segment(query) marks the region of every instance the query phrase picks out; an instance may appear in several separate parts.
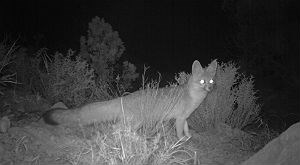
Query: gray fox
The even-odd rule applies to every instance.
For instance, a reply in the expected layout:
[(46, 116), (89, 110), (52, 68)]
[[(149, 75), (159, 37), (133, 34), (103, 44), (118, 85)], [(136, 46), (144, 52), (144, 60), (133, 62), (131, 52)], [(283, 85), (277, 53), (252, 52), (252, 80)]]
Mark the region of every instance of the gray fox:
[(216, 73), (217, 64), (216, 60), (212, 61), (207, 68), (202, 68), (202, 67), (199, 61), (195, 60), (192, 66), (192, 73), (187, 82), (181, 85), (167, 87), (155, 89), (146, 89), (137, 91), (125, 96), (106, 101), (90, 103), (80, 107), (72, 109), (67, 109), (64, 106), (60, 107), (59, 106), (52, 109), (45, 114), (43, 118), (46, 123), (53, 125), (68, 125), (79, 124), (86, 125), (91, 124), (94, 122), (101, 122), (105, 121), (130, 119), (133, 124), (137, 126), (147, 121), (163, 121), (173, 119), (175, 119), (175, 124), (177, 136), (180, 140), (184, 136), (191, 137), (189, 131), (188, 124), (186, 120), (190, 115), (202, 102), (212, 88), (214, 83), (213, 79)]

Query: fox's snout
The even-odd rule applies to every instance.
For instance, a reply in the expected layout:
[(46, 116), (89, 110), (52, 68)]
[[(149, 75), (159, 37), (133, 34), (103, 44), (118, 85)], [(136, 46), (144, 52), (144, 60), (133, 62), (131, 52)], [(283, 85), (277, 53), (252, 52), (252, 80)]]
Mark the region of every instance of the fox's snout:
[(204, 84), (200, 84), (199, 87), (203, 89), (202, 90), (209, 92), (214, 88), (214, 83), (202, 83)]
[(212, 90), (212, 87), (208, 86), (206, 86), (205, 89), (208, 93), (209, 92)]
[(204, 87), (207, 92), (210, 92), (214, 87), (214, 85), (207, 85)]

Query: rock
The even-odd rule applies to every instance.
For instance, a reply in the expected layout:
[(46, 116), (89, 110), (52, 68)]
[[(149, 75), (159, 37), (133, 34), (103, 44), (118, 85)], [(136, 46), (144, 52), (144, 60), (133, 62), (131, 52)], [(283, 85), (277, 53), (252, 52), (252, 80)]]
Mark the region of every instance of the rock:
[(62, 102), (58, 102), (56, 103), (53, 105), (52, 105), (50, 109), (60, 108), (64, 109), (68, 109), (68, 107)]
[(262, 149), (255, 154), (247, 160), (240, 165), (299, 165), (300, 163), (300, 122), (298, 122), (290, 127), (278, 137), (274, 139), (270, 142)]

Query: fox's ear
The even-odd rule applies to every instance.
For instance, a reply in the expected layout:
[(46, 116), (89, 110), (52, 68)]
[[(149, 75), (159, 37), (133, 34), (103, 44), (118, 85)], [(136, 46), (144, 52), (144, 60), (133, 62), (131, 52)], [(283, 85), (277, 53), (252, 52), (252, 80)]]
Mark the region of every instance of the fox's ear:
[(192, 75), (197, 75), (203, 73), (203, 69), (199, 61), (197, 60), (196, 59), (193, 63), (192, 68)]
[(217, 66), (218, 64), (216, 59), (212, 61), (209, 65), (206, 70), (208, 72), (213, 76), (217, 73), (216, 72)]

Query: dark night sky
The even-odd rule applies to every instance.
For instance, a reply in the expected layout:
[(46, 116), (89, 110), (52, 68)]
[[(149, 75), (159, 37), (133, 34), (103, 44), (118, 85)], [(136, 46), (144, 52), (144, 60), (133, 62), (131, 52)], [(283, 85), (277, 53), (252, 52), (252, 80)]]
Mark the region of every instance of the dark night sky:
[[(81, 1), (73, 0), (57, 1), (29, 0), (23, 1), (11, 0), (6, 3), (1, 2), (1, 23), (0, 29), (2, 34), (4, 33), (16, 36), (20, 35), (29, 45), (32, 44), (32, 38), (37, 34), (44, 34), (44, 40), (40, 43), (39, 47), (48, 47), (52, 52), (58, 51), (63, 52), (68, 49), (79, 50), (79, 42), (80, 36), (85, 35), (88, 28), (88, 24), (94, 16), (98, 16), (105, 19), (118, 32), (126, 47), (125, 57), (135, 64), (151, 66), (155, 70), (165, 73), (183, 71), (181, 70), (189, 71), (192, 61), (197, 59), (205, 65), (211, 60), (215, 58), (222, 60), (227, 60), (232, 59), (231, 54), (228, 50), (226, 43), (226, 39), (236, 30), (234, 24), (230, 22), (229, 17), (222, 10), (222, 0), (188, 0), (184, 1), (176, 0), (165, 0), (157, 1), (135, 0), (125, 1), (105, 0)], [(285, 13), (271, 12), (272, 15), (277, 14), (281, 17), (290, 17)], [(286, 31), (290, 31), (287, 23), (284, 23)], [(275, 5), (266, 0), (264, 2), (270, 6)], [(281, 26), (283, 26), (275, 24), (269, 27)], [(287, 13), (291, 16), (295, 13)], [(294, 30), (298, 28), (290, 28)], [(258, 3), (253, 3), (254, 6)]]
[(37, 33), (43, 34), (45, 39), (42, 46), (47, 47), (54, 51), (56, 50), (63, 51), (69, 48), (79, 50), (79, 39), (81, 35), (86, 35), (87, 27), (92, 18), (96, 16), (103, 18), (112, 25), (113, 29), (119, 32), (120, 37), (126, 45), (126, 55), (132, 62), (141, 64), (145, 63), (155, 69), (163, 72), (168, 71), (190, 70), (190, 65), (194, 59), (198, 59), (206, 65), (212, 59), (217, 57), (224, 56), (224, 36), (231, 27), (225, 17), (221, 9), (222, 1), (203, 0), (187, 1), (189, 3), (183, 3), (183, 1), (172, 1), (168, 0), (159, 2), (138, 0), (130, 1), (113, 1), (109, 0), (103, 1), (96, 0), (87, 2), (85, 1), (45, 1), (37, 0), (33, 1), (11, 1), (1, 7), (6, 14), (2, 14), (1, 32), (24, 36), (29, 40)]

